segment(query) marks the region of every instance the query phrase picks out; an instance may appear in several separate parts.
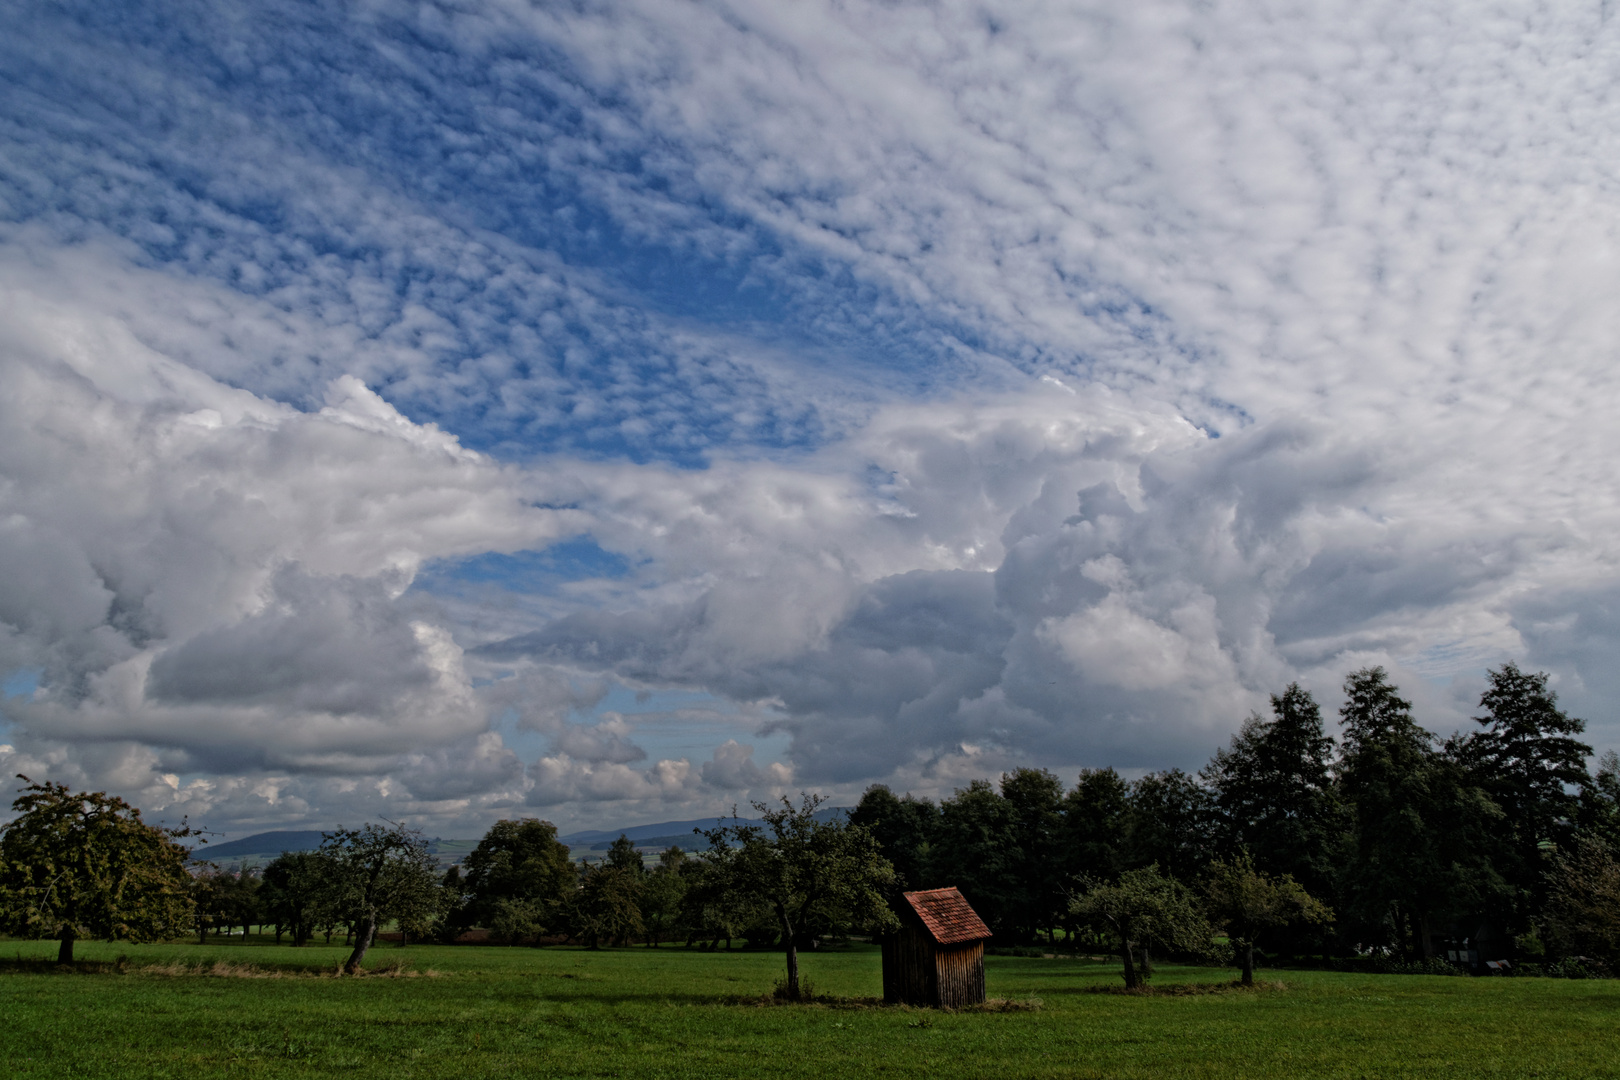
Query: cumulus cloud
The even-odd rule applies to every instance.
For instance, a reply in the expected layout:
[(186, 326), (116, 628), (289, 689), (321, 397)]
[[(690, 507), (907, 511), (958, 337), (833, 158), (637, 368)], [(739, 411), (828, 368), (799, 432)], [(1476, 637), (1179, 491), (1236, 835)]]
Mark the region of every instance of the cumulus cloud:
[[(325, 407), (307, 414), (223, 385), (140, 344), (121, 321), (94, 310), (65, 307), (31, 289), (18, 266), (10, 265), (0, 343), (0, 372), (9, 390), (0, 406), (4, 523), (0, 528), (0, 611), (6, 667), (38, 670), (38, 689), (4, 703), (26, 753), (52, 755), (50, 747), (71, 741), (85, 775), (115, 775), (121, 787), (144, 788), (155, 774), (287, 769), (343, 774), (385, 773), (410, 751), (417, 785), (431, 788), (432, 750), (486, 734), (487, 721), (450, 630), (404, 595), (418, 566), (431, 557), (541, 545), (569, 528), (570, 512), (537, 509), (535, 483), (471, 451), (435, 427), (412, 424), (352, 377), (333, 381)], [(92, 768), (98, 744), (150, 749)], [(499, 763), (490, 775), (514, 776), (514, 765)], [(501, 759), (485, 740), (479, 753)], [(447, 757), (445, 772), (465, 768)]]
[(753, 791), (764, 789), (779, 795), (792, 781), (792, 770), (782, 763), (774, 762), (762, 768), (753, 760), (754, 747), (740, 744), (735, 740), (728, 740), (716, 749), (713, 758), (701, 767), (700, 774), (704, 783), (722, 791)]
[(565, 753), (541, 756), (529, 768), (531, 786), (527, 798), (528, 805), (542, 807), (577, 801), (619, 803), (621, 812), (634, 813), (643, 807), (679, 804), (691, 795), (698, 782), (698, 775), (687, 760), (661, 760), (650, 768), (638, 771), (621, 762), (594, 762), (577, 760)]
[[(843, 511), (795, 528), (788, 559), (738, 538), (719, 583), (694, 598), (623, 613), (583, 612), (477, 650), (488, 659), (570, 664), (647, 684), (696, 686), (779, 708), (799, 778), (837, 784), (896, 772), (922, 778), (966, 760), (1139, 767), (1200, 763), (1243, 716), (1289, 680), (1303, 677), (1331, 704), (1345, 670), (1382, 662), (1411, 678), (1471, 671), (1526, 649), (1532, 628), (1519, 614), (1526, 591), (1567, 570), (1575, 541), (1566, 526), (1502, 515), (1492, 522), (1484, 490), (1459, 514), (1436, 512), (1449, 499), (1447, 463), (1419, 469), (1392, 449), (1345, 441), (1319, 423), (1271, 424), (1215, 441), (1171, 415), (1084, 407), (1065, 395), (1035, 392), (998, 417), (989, 406), (899, 408), (873, 422), (857, 469), (835, 451), (843, 476), (882, 476), (881, 490), (845, 487)], [(930, 569), (900, 570), (888, 562), (890, 540), (898, 551), (932, 556)], [(782, 607), (802, 614), (794, 634), (771, 633)], [(769, 601), (807, 592), (823, 598), (818, 608)], [(766, 635), (741, 646), (763, 606)], [(1453, 702), (1429, 719), (1438, 725), (1461, 719)], [(713, 600), (737, 592), (759, 598), (755, 606)], [(914, 453), (918, 431), (927, 431), (931, 453)], [(713, 472), (692, 482), (703, 490), (717, 481)]]

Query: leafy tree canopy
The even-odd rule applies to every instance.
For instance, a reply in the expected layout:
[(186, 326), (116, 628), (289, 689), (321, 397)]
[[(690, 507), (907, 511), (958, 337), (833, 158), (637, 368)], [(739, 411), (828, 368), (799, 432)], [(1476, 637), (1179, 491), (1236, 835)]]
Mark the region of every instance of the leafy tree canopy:
[(644, 932), (644, 922), (640, 905), (643, 875), (639, 869), (640, 859), (637, 855), (638, 871), (633, 871), (606, 862), (585, 871), (579, 890), (572, 899), (570, 919), (574, 933), (592, 949), (600, 948), (602, 943), (621, 944)]
[(1558, 855), (1551, 874), (1546, 916), (1547, 928), (1554, 943), (1567, 955), (1583, 955), (1604, 961), (1613, 970), (1620, 970), (1620, 861), (1609, 846), (1596, 838), (1582, 838), (1572, 851)]
[(1070, 914), (1079, 922), (1114, 939), (1122, 961), (1125, 986), (1130, 989), (1138, 987), (1146, 972), (1139, 974), (1134, 957), (1135, 950), (1154, 944), (1177, 951), (1203, 953), (1211, 948), (1212, 931), (1189, 888), (1162, 873), (1157, 865), (1123, 872), (1116, 883), (1092, 881), (1083, 893), (1071, 900)]
[(1577, 815), (1578, 823), (1582, 832), (1602, 840), (1612, 848), (1620, 849), (1620, 755), (1611, 749), (1601, 756), (1595, 774), (1581, 785)]
[(317, 851), (284, 852), (265, 866), (262, 875), (260, 904), (264, 915), (276, 924), (278, 935), (284, 930), (291, 933), (294, 946), (305, 946), (323, 920), (335, 917), (334, 905), (338, 897), (337, 883), (338, 871), (329, 854)]
[(341, 829), (328, 833), (319, 851), (328, 858), (333, 869), (337, 906), (344, 916), (356, 924), (354, 949), (343, 968), (350, 974), (357, 972), (380, 924), (392, 918), (422, 934), (438, 912), (444, 897), (422, 834), (399, 823), (386, 828), (369, 823), (359, 830)]
[(813, 934), (854, 927), (885, 931), (898, 923), (884, 896), (894, 879), (894, 867), (881, 855), (877, 842), (864, 827), (841, 820), (818, 822), (814, 815), (826, 798), (805, 793), (797, 808), (785, 796), (778, 807), (764, 802), (752, 804), (764, 820), (764, 828), (741, 823), (733, 813), (734, 824), (705, 832), (711, 847), (706, 856), (725, 867), (731, 889), (754, 899), (774, 915), (786, 952), (788, 997), (798, 999), (800, 992), (797, 949), (801, 940)]
[(1244, 853), (1230, 861), (1211, 863), (1205, 887), (1209, 913), (1217, 924), (1225, 927), (1239, 960), (1243, 985), (1253, 985), (1254, 951), (1262, 935), (1274, 929), (1298, 923), (1328, 923), (1334, 919), (1331, 909), (1313, 897), (1289, 875), (1276, 878), (1258, 871), (1251, 856)]
[(58, 962), (71, 963), (75, 939), (150, 941), (180, 936), (193, 921), (192, 879), (187, 870), (188, 850), (175, 841), (193, 832), (185, 827), (167, 829), (144, 824), (139, 811), (120, 798), (101, 792), (74, 792), (62, 784), (32, 782), (20, 775), (26, 785), (11, 807), (19, 815), (5, 827), (0, 842), (0, 924), (9, 934), (59, 939)]
[(1433, 955), (1433, 933), (1448, 919), (1469, 910), (1477, 911), (1502, 894), (1502, 882), (1489, 858), (1492, 831), (1501, 818), (1501, 811), (1470, 779), (1461, 764), (1435, 751), (1435, 736), (1415, 723), (1409, 702), (1401, 698), (1382, 667), (1353, 671), (1345, 683), (1346, 704), (1341, 711), (1345, 750), (1339, 768), (1342, 791), (1353, 817), (1354, 843), (1342, 875), (1342, 897), (1369, 939), (1383, 937), (1410, 954)]
[(938, 823), (940, 809), (930, 800), (911, 796), (896, 796), (887, 785), (877, 784), (868, 788), (849, 816), (850, 823), (867, 828), (878, 842), (882, 851), (896, 868), (898, 888), (923, 889), (928, 883), (927, 869), (931, 853), (930, 843)]
[(463, 923), (496, 929), (495, 922), (501, 918), (504, 927), (512, 925), (513, 912), (521, 909), (525, 933), (539, 934), (558, 921), (559, 908), (571, 897), (578, 881), (567, 846), (558, 842), (556, 826), (547, 821), (529, 819), (496, 821), (464, 861), (465, 875), (461, 882), (467, 905), (461, 916)]
[(606, 865), (638, 879), (645, 874), (645, 863), (635, 844), (622, 832), (610, 845), (607, 857), (604, 861)]

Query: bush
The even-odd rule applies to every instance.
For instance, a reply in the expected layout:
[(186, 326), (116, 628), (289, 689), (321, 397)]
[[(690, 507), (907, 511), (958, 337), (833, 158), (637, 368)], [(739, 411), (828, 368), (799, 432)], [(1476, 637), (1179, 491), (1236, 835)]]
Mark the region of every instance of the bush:
[(1546, 973), (1549, 977), (1573, 979), (1604, 978), (1612, 977), (1612, 973), (1606, 964), (1599, 960), (1584, 956), (1564, 957), (1547, 967)]
[(776, 981), (771, 996), (773, 1000), (781, 1002), (813, 1002), (816, 998), (814, 987), (810, 980), (801, 976), (799, 980), (796, 993), (786, 978)]
[(1376, 954), (1365, 956), (1332, 958), (1329, 965), (1332, 970), (1349, 973), (1450, 976), (1461, 976), (1469, 974), (1467, 970), (1449, 961), (1438, 957), (1412, 962), (1408, 962), (1394, 956)]

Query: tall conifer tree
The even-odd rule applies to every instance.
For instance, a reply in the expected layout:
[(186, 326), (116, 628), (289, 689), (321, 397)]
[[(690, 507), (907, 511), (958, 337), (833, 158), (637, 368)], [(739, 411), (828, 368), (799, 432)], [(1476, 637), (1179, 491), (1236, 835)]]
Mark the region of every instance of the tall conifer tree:
[(1276, 875), (1289, 874), (1318, 896), (1326, 893), (1331, 883), (1343, 832), (1343, 815), (1332, 781), (1333, 740), (1325, 734), (1318, 706), (1310, 693), (1295, 683), (1271, 698), (1273, 718), (1268, 721), (1254, 715), (1202, 773), (1215, 795), (1217, 843), (1228, 858), (1249, 851), (1260, 871)]
[(1338, 892), (1361, 920), (1363, 933), (1389, 932), (1391, 943), (1426, 957), (1434, 955), (1434, 938), (1454, 916), (1481, 910), (1501, 888), (1489, 862), (1485, 836), (1501, 812), (1479, 789), (1468, 784), (1462, 768), (1434, 750), (1435, 737), (1413, 720), (1410, 703), (1400, 697), (1381, 666), (1353, 672), (1345, 683), (1346, 703), (1341, 712), (1344, 730), (1340, 780), (1345, 799), (1353, 811), (1354, 839)]
[(1489, 684), (1479, 702), (1486, 714), (1474, 718), (1482, 729), (1449, 744), (1455, 756), (1504, 812), (1502, 827), (1495, 835), (1494, 862), (1511, 890), (1508, 917), (1517, 929), (1523, 929), (1547, 898), (1544, 877), (1554, 850), (1572, 848), (1577, 828), (1579, 791), (1591, 782), (1584, 762), (1593, 749), (1574, 737), (1584, 732), (1584, 720), (1570, 717), (1557, 707), (1557, 695), (1549, 689), (1547, 673), (1528, 674), (1511, 661), (1489, 672)]

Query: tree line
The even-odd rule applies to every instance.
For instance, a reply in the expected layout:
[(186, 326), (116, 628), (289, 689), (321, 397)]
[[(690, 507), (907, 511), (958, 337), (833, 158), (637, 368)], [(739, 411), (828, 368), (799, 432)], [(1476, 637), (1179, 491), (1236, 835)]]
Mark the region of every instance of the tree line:
[(1620, 763), (1611, 752), (1589, 773), (1583, 723), (1560, 710), (1546, 678), (1508, 664), (1490, 672), (1475, 730), (1440, 739), (1421, 727), (1383, 668), (1366, 668), (1347, 677), (1338, 740), (1327, 734), (1317, 702), (1296, 683), (1272, 698), (1270, 717), (1253, 716), (1197, 775), (1173, 768), (1128, 781), (1112, 768), (1084, 770), (1070, 789), (1044, 768), (1018, 768), (936, 802), (873, 785), (844, 820), (815, 821), (821, 797), (759, 805), (763, 826), (732, 818), (685, 849), (670, 847), (650, 866), (623, 835), (597, 864), (575, 861), (548, 821), (498, 821), (460, 864), (439, 875), (422, 834), (399, 824), (330, 832), (318, 850), (284, 853), (258, 873), (189, 868), (180, 830), (145, 826), (136, 810), (112, 796), (29, 782), (0, 841), (0, 926), (12, 933), (58, 938), (64, 960), (81, 936), (148, 940), (265, 924), (298, 945), (342, 931), (355, 971), (382, 925), (393, 924), (406, 940), (458, 940), (475, 928), (496, 941), (536, 945), (569, 940), (587, 945), (777, 946), (787, 955), (786, 995), (798, 997), (797, 952), (830, 937), (893, 929), (901, 890), (956, 885), (1004, 945), (1056, 939), (1119, 951), (1127, 984), (1151, 967), (1150, 953), (1211, 953), (1218, 932), (1249, 980), (1258, 947), (1286, 954), (1376, 955), (1418, 965), (1446, 960), (1555, 960), (1599, 971), (1620, 961)]
[(1127, 781), (1111, 768), (1082, 771), (1071, 789), (1046, 769), (1020, 768), (1003, 775), (998, 786), (978, 780), (938, 803), (876, 786), (866, 792), (850, 819), (870, 829), (909, 888), (957, 885), (1001, 939), (1017, 942), (1082, 931), (1096, 913), (1073, 899), (1106, 886), (1143, 886), (1145, 872), (1208, 897), (1211, 879), (1241, 862), (1261, 881), (1291, 885), (1330, 908), (1335, 918), (1299, 919), (1272, 934), (1274, 947), (1288, 953), (1384, 954), (1413, 964), (1440, 959), (1544, 961), (1550, 957), (1583, 957), (1612, 967), (1620, 955), (1620, 762), (1611, 751), (1589, 773), (1583, 723), (1560, 710), (1545, 673), (1529, 674), (1510, 663), (1491, 671), (1474, 729), (1441, 739), (1421, 727), (1383, 668), (1365, 668), (1347, 677), (1338, 740), (1327, 734), (1317, 702), (1295, 683), (1271, 699), (1271, 716), (1253, 716), (1196, 776), (1174, 768)]
[[(802, 807), (757, 805), (767, 825), (714, 829), (689, 851), (671, 847), (650, 867), (622, 835), (596, 865), (573, 862), (549, 822), (500, 821), (442, 882), (439, 915), (419, 931), (448, 939), (477, 926), (502, 941), (730, 945), (738, 939), (795, 950), (825, 937), (888, 925), (870, 904), (850, 904), (848, 897), (881, 892), (893, 909), (901, 890), (956, 885), (1004, 944), (1075, 939), (1122, 949), (1127, 970), (1150, 963), (1148, 949), (1195, 953), (1223, 930), (1247, 979), (1258, 943), (1283, 954), (1375, 955), (1413, 967), (1449, 962), (1572, 960), (1598, 972), (1620, 961), (1620, 763), (1611, 752), (1590, 773), (1582, 721), (1561, 711), (1544, 673), (1528, 674), (1510, 663), (1491, 671), (1474, 729), (1441, 739), (1421, 727), (1383, 668), (1365, 668), (1347, 677), (1337, 740), (1327, 733), (1318, 703), (1296, 683), (1272, 698), (1270, 717), (1255, 716), (1195, 775), (1173, 768), (1128, 781), (1112, 768), (1084, 770), (1069, 789), (1047, 769), (1023, 768), (970, 784), (939, 802), (872, 786), (844, 821), (811, 829), (815, 798)], [(782, 897), (812, 897), (815, 889), (761, 886), (799, 834), (860, 855), (841, 865), (845, 898), (792, 915)]]
[[(208, 933), (275, 922), (278, 941), (286, 928), (301, 945), (324, 918), (327, 932), (341, 924), (354, 948), (344, 967), (356, 972), (380, 927), (391, 920), (403, 930), (431, 928), (442, 907), (442, 889), (422, 834), (398, 824), (327, 832), (318, 852), (284, 853), (259, 876), (249, 871), (234, 873), (191, 861), (194, 853), (180, 841), (201, 834), (185, 824), (170, 828), (145, 823), (138, 808), (104, 792), (74, 792), (64, 785), (19, 777), (25, 785), (11, 807), (18, 815), (0, 831), (0, 931), (18, 936), (58, 940), (58, 962), (72, 963), (76, 941), (89, 939), (143, 942), (173, 940), (195, 931), (204, 942)], [(307, 875), (320, 874), (318, 907), (311, 905), (307, 884)]]
[(763, 815), (763, 826), (733, 818), (703, 835), (707, 848), (693, 857), (673, 846), (649, 869), (631, 841), (621, 835), (599, 864), (574, 863), (551, 823), (533, 819), (497, 821), (462, 863), (439, 875), (421, 832), (396, 823), (330, 831), (316, 850), (282, 853), (258, 872), (197, 864), (181, 841), (197, 830), (148, 825), (137, 809), (118, 797), (20, 778), (26, 784), (0, 837), (0, 932), (59, 941), (58, 962), (71, 963), (78, 939), (162, 941), (269, 925), (296, 947), (341, 931), (351, 952), (343, 968), (356, 973), (383, 926), (392, 924), (405, 940), (456, 940), (475, 927), (506, 943), (538, 945), (573, 940), (591, 948), (640, 942), (653, 946), (678, 939), (712, 948), (746, 934), (751, 944), (781, 944), (788, 970), (778, 992), (795, 1000), (801, 995), (796, 950), (825, 936), (891, 928), (894, 872), (868, 831), (841, 820), (817, 821), (820, 796), (806, 795), (799, 806), (755, 804)]

